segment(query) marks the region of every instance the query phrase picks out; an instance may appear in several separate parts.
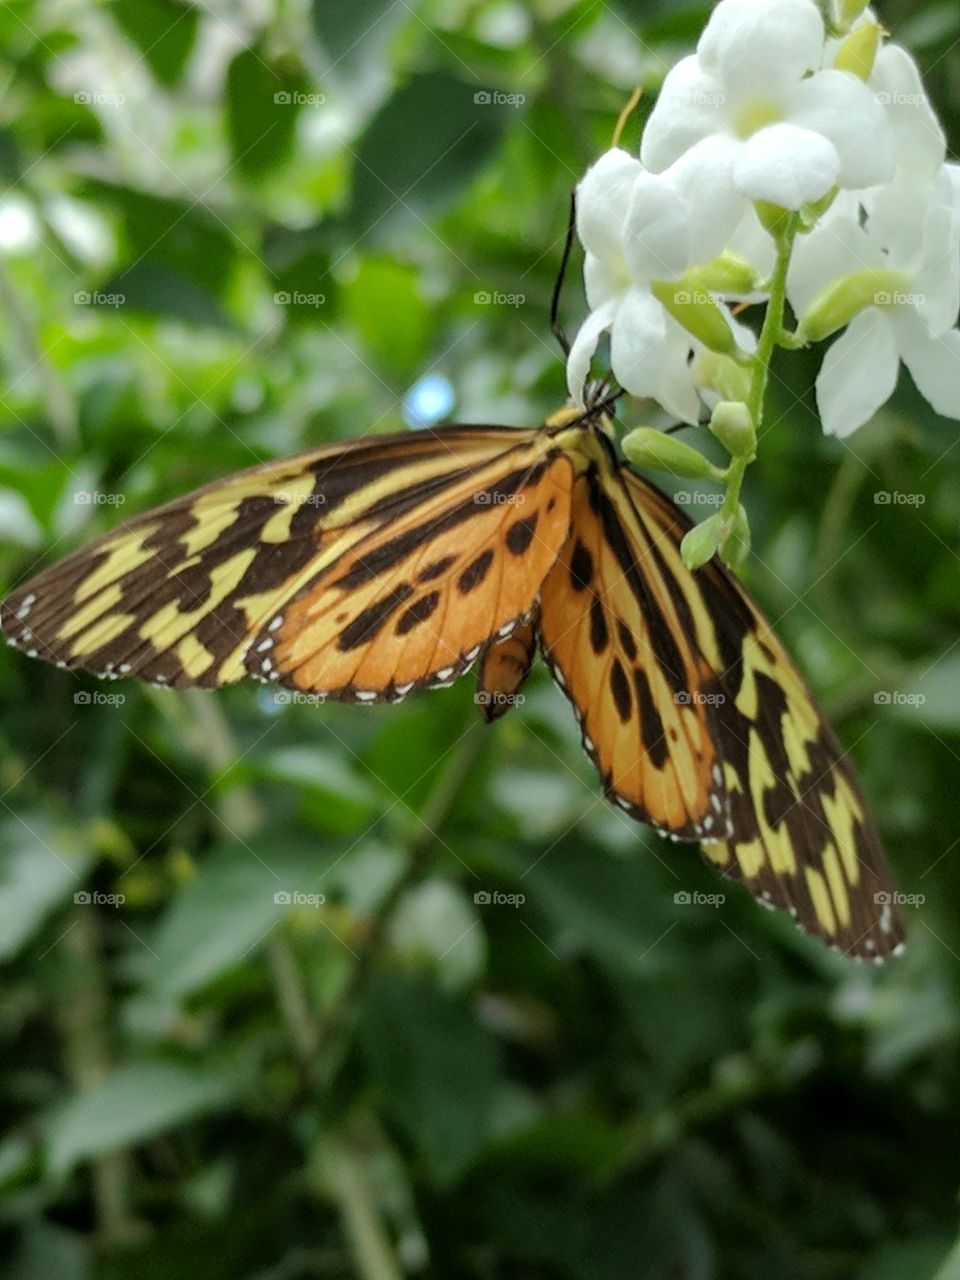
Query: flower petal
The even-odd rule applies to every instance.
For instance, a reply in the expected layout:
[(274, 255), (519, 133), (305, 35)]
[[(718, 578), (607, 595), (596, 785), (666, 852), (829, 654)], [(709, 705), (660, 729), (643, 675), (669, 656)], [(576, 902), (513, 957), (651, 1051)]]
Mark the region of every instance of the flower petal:
[(672, 280), (683, 274), (690, 264), (686, 206), (681, 196), (663, 176), (644, 173), (635, 180), (623, 231), (623, 252), (634, 284), (643, 284), (653, 280)]
[(902, 357), (917, 388), (938, 414), (953, 419), (960, 419), (960, 330), (954, 328), (939, 336), (932, 336), (919, 316), (904, 310), (897, 313), (895, 324)]
[(769, 89), (776, 90), (819, 66), (824, 38), (823, 22), (817, 9), (809, 0), (722, 0), (713, 11), (697, 47), (701, 66), (726, 84), (747, 84), (752, 94), (760, 96)]
[(734, 179), (738, 190), (749, 199), (766, 201), (790, 209), (818, 200), (836, 184), (840, 169), (840, 160), (833, 144), (817, 132), (789, 123), (779, 123), (765, 127), (754, 134), (744, 143), (734, 167)]
[(614, 300), (607, 303), (589, 314), (581, 326), (572, 344), (567, 360), (567, 381), (569, 393), (575, 405), (579, 407), (584, 407), (584, 386), (589, 375), (590, 365), (601, 336), (612, 324), (617, 312), (618, 302)]
[(869, 84), (874, 91), (878, 102), (884, 107), (891, 127), (898, 167), (920, 178), (933, 176), (945, 159), (946, 149), (944, 133), (926, 95), (917, 66), (910, 54), (898, 44), (888, 44), (878, 52)]
[(791, 87), (785, 117), (795, 124), (815, 131), (833, 142), (840, 159), (840, 182), (845, 187), (858, 188), (876, 185), (893, 177), (896, 165), (893, 131), (884, 109), (867, 86), (850, 73), (829, 69), (821, 71)]
[(660, 367), (655, 399), (666, 412), (682, 421), (695, 425), (701, 417), (701, 400), (697, 390), (689, 357), (694, 344), (686, 331), (674, 321), (668, 319), (667, 328), (661, 347)]
[(577, 188), (577, 228), (579, 236), (586, 249), (600, 257), (615, 259), (620, 255), (621, 233), (630, 199), (633, 182), (642, 171), (641, 163), (625, 151), (615, 148), (604, 153), (586, 173)]
[(715, 79), (703, 71), (695, 54), (677, 62), (666, 76), (656, 102), (644, 128), (640, 150), (641, 163), (652, 172), (661, 172), (697, 142), (714, 134), (718, 125), (720, 112), (725, 101), (723, 89)]
[(698, 142), (665, 172), (664, 177), (683, 198), (689, 232), (689, 265), (698, 265), (713, 259), (729, 246), (730, 239), (749, 206), (734, 186), (733, 171), (740, 144), (731, 138), (717, 135)]
[(624, 262), (614, 263), (607, 259), (599, 258), (587, 251), (584, 258), (583, 274), (587, 301), (590, 309), (595, 310), (613, 300), (619, 300), (631, 282)]
[(824, 432), (844, 439), (869, 420), (890, 397), (896, 384), (899, 366), (897, 338), (889, 318), (872, 308), (859, 314), (829, 349), (821, 367), (816, 384), (817, 401)]
[(632, 288), (617, 311), (611, 331), (611, 362), (614, 373), (624, 388), (633, 394), (643, 396), (656, 396), (662, 353), (662, 344), (666, 328), (666, 313), (650, 292), (641, 288)]
[(853, 218), (844, 214), (834, 215), (831, 210), (810, 235), (798, 237), (791, 260), (787, 283), (788, 297), (794, 311), (799, 317), (806, 312), (814, 299), (827, 284), (844, 276), (870, 268), (888, 265), (882, 253)]

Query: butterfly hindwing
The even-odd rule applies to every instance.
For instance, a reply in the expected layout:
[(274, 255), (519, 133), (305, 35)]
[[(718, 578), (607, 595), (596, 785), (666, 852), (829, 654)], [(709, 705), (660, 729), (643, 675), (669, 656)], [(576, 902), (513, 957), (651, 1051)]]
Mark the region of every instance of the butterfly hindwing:
[(716, 672), (721, 697), (716, 702), (718, 743), (733, 834), (728, 841), (703, 843), (703, 855), (725, 875), (741, 880), (764, 904), (788, 910), (806, 930), (822, 937), (846, 954), (878, 959), (894, 951), (904, 934), (882, 848), (850, 764), (792, 660), (740, 582), (716, 559), (691, 574), (684, 566), (678, 548), (690, 523), (662, 493), (624, 468), (623, 475), (648, 537), (659, 544), (662, 557), (686, 603), (690, 632)]
[(633, 815), (680, 839), (726, 836), (728, 819), (714, 717), (716, 680), (687, 629), (669, 577), (655, 559), (613, 463), (604, 453), (579, 474), (574, 487), (571, 534), (557, 564), (545, 580), (541, 595), (540, 633), (544, 655), (579, 718), (585, 748), (597, 766), (608, 796)]
[(535, 656), (538, 638), (536, 622), (532, 619), (517, 627), (508, 637), (491, 640), (484, 648), (478, 670), (476, 700), (484, 719), (489, 723), (500, 717), (520, 700), (520, 691), (529, 673)]

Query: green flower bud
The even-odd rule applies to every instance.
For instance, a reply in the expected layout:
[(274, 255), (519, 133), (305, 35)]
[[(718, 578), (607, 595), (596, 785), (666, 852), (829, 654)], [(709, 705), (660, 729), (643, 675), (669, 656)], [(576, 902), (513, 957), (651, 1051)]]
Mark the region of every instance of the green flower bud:
[(741, 356), (733, 333), (719, 304), (694, 280), (681, 279), (675, 282), (653, 282), (650, 289), (667, 311), (690, 333), (711, 350), (736, 358)]
[(832, 205), (840, 191), (840, 187), (834, 186), (822, 197), (818, 201), (802, 206), (800, 213), (801, 219), (801, 230), (806, 231), (811, 230)]
[(712, 261), (689, 272), (686, 279), (697, 284), (702, 290), (722, 293), (746, 294), (754, 291), (759, 286), (761, 278), (755, 267), (746, 259), (729, 250), (725, 250), (722, 254)]
[(624, 437), (622, 444), (625, 457), (637, 467), (667, 471), (679, 477), (720, 479), (717, 469), (702, 453), (673, 436), (653, 428), (643, 427), (634, 430)]
[(764, 228), (775, 239), (780, 239), (789, 229), (790, 221), (793, 215), (791, 211), (782, 207), (766, 201), (754, 201), (754, 208), (760, 221)]
[(797, 327), (797, 336), (804, 342), (820, 342), (845, 326), (859, 313), (870, 306), (890, 306), (898, 303), (901, 296), (908, 291), (910, 280), (904, 273), (884, 268), (872, 268), (846, 276), (827, 285), (815, 298)]
[(846, 36), (839, 48), (835, 62), (836, 69), (850, 72), (863, 81), (867, 81), (871, 75), (883, 32), (881, 26), (875, 22), (866, 22), (859, 25)]
[(751, 457), (755, 454), (757, 441), (755, 425), (747, 404), (740, 401), (725, 400), (720, 402), (714, 409), (709, 426), (712, 433), (733, 457)]
[(723, 560), (730, 568), (738, 571), (742, 568), (749, 556), (751, 547), (751, 536), (748, 518), (744, 506), (740, 504), (731, 524), (725, 535), (721, 538), (720, 553)]
[(695, 570), (708, 562), (716, 552), (723, 530), (723, 518), (718, 512), (691, 528), (685, 535), (681, 544), (681, 555), (684, 563), (688, 569)]
[(716, 392), (725, 400), (746, 400), (750, 393), (752, 377), (749, 369), (725, 356), (709, 351), (701, 351), (696, 354), (693, 364), (693, 375), (698, 386), (710, 389)]
[(835, 0), (836, 24), (841, 31), (848, 31), (866, 9), (868, 0)]

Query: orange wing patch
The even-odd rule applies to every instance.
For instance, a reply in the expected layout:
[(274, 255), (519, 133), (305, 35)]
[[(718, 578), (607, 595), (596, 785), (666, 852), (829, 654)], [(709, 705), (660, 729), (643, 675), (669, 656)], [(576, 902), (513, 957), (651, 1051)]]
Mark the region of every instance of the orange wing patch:
[(379, 533), (364, 539), (310, 582), (271, 619), (253, 642), (247, 661), (253, 675), (336, 698), (364, 701), (398, 700), (417, 687), (448, 684), (471, 665), (489, 638), (503, 638), (528, 619), (535, 606), (543, 580), (568, 535), (573, 467), (568, 457), (556, 449), (535, 462), (505, 473), (502, 464), (482, 483), (473, 475), (455, 493), (444, 493), (443, 503), (422, 503)]
[(671, 589), (654, 560), (646, 556), (636, 517), (612, 465), (594, 463), (575, 481), (571, 534), (557, 564), (544, 583), (541, 600), (540, 632), (544, 655), (580, 720), (585, 749), (596, 764), (608, 796), (632, 815), (679, 839), (725, 838), (730, 829), (714, 720), (715, 680), (682, 623)]
[(485, 646), (478, 671), (476, 701), (485, 720), (489, 723), (497, 719), (517, 703), (519, 692), (531, 669), (537, 646), (537, 630), (536, 623), (532, 620), (519, 626), (508, 637), (490, 642)]

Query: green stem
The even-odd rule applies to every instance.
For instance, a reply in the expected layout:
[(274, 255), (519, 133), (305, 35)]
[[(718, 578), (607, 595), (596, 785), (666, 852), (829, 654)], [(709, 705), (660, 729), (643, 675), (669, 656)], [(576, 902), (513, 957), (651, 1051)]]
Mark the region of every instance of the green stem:
[(331, 1141), (325, 1171), (326, 1190), (336, 1202), (359, 1280), (403, 1280), (403, 1273), (384, 1224), (363, 1161), (347, 1141)]
[[(109, 992), (105, 976), (98, 914), (95, 906), (84, 904), (75, 908), (71, 925), (63, 937), (61, 947), (71, 982), (61, 1006), (66, 1062), (71, 1082), (80, 1094), (93, 1089), (113, 1070), (109, 1023)], [(144, 1230), (133, 1215), (131, 1187), (131, 1156), (127, 1149), (93, 1156), (90, 1167), (97, 1237), (106, 1247), (141, 1239)]]
[[(769, 286), (769, 298), (756, 352), (752, 361), (752, 377), (747, 399), (747, 405), (758, 435), (762, 422), (771, 361), (776, 346), (791, 346), (793, 336), (785, 331), (783, 322), (786, 302), (787, 278), (793, 244), (799, 229), (799, 215), (792, 214), (781, 236), (777, 239), (777, 255)], [(739, 508), (741, 487), (747, 468), (753, 460), (754, 455), (746, 455), (733, 459), (728, 470), (727, 487), (721, 512), (725, 519), (732, 520)]]
[(475, 763), (485, 739), (482, 727), (478, 722), (461, 738), (417, 818), (417, 829), (409, 841), (405, 868), (382, 900), (371, 919), (363, 947), (336, 1000), (321, 1022), (319, 1039), (327, 1054), (325, 1077), (331, 1079), (347, 1046), (349, 1031), (369, 975), (388, 938), (390, 926), (401, 903), (409, 890), (427, 872), (437, 848), (436, 831), (444, 822), (455, 804), (461, 788)]

